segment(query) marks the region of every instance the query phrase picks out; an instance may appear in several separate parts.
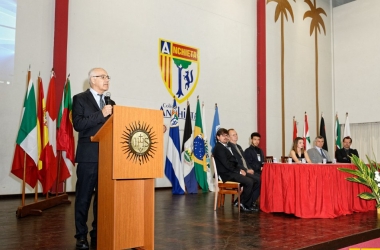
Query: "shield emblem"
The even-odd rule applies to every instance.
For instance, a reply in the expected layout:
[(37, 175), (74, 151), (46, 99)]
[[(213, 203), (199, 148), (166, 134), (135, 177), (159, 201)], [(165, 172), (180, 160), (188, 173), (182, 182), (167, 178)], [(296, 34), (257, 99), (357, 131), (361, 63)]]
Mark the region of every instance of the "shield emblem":
[(161, 77), (167, 90), (172, 97), (174, 96), (177, 102), (181, 103), (190, 97), (197, 85), (199, 74), (199, 49), (167, 40), (159, 39), (159, 62)]

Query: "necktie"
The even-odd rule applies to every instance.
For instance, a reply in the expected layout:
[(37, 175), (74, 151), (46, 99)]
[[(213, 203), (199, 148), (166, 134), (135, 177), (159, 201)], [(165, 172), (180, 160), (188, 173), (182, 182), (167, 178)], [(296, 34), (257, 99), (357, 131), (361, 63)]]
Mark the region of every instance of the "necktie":
[(240, 155), (245, 169), (248, 169), (246, 162), (239, 149), (235, 143), (234, 145), (235, 147), (239, 155)]
[(325, 158), (326, 158), (325, 153), (324, 155), (323, 149), (320, 149), (322, 157)]
[(99, 98), (100, 96), (99, 106), (101, 110), (102, 110), (105, 105), (103, 98), (103, 94), (98, 94)]

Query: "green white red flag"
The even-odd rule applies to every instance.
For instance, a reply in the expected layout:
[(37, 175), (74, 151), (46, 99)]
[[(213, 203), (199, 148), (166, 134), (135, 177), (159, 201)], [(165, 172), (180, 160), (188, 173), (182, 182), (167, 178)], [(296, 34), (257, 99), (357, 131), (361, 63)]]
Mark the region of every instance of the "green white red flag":
[(73, 131), (72, 116), (72, 103), (71, 92), (70, 81), (71, 80), (67, 79), (64, 89), (61, 103), (58, 115), (57, 130), (57, 150), (62, 152), (62, 157), (60, 160), (60, 175), (59, 183), (65, 180), (71, 176), (70, 171), (75, 163), (75, 147)]
[(35, 88), (30, 76), (30, 70), (28, 73), (28, 86), (24, 101), (22, 113), (21, 124), (17, 135), (15, 151), (12, 166), (11, 173), (21, 179), (24, 179), (24, 168), (25, 166), (25, 182), (34, 188), (37, 182), (37, 168), (38, 158), (37, 135), (37, 124), (36, 101)]

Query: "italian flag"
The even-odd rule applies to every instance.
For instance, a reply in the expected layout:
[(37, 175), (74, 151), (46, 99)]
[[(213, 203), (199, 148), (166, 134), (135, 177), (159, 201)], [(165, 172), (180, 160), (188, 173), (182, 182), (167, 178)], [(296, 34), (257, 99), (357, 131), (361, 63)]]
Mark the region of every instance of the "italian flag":
[(71, 176), (70, 169), (74, 166), (75, 162), (75, 147), (73, 131), (72, 116), (72, 103), (71, 94), (70, 81), (71, 80), (67, 79), (64, 89), (61, 103), (58, 115), (57, 126), (57, 150), (61, 152), (60, 159), (59, 158), (60, 167), (59, 182), (62, 182)]
[(27, 92), (25, 96), (23, 108), (22, 113), (21, 124), (17, 135), (15, 151), (12, 166), (11, 173), (21, 179), (24, 179), (24, 166), (25, 168), (25, 182), (34, 188), (37, 182), (37, 168), (38, 158), (37, 135), (37, 122), (36, 103), (35, 88), (30, 76), (30, 72), (28, 72), (28, 87)]

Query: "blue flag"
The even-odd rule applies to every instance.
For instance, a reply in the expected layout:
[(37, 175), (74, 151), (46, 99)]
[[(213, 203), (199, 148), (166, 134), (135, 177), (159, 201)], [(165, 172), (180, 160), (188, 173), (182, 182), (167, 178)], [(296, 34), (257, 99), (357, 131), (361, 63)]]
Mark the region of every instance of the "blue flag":
[(217, 142), (216, 136), (217, 132), (218, 131), (220, 127), (220, 123), (219, 119), (218, 108), (216, 104), (215, 109), (215, 110), (213, 122), (211, 135), (210, 140), (211, 152), (213, 152), (213, 150)]
[(180, 144), (179, 125), (178, 121), (177, 106), (174, 98), (172, 113), (171, 117), (167, 151), (167, 155), (165, 165), (165, 174), (171, 183), (172, 185), (172, 194), (184, 194), (185, 192), (184, 177), (180, 153)]

